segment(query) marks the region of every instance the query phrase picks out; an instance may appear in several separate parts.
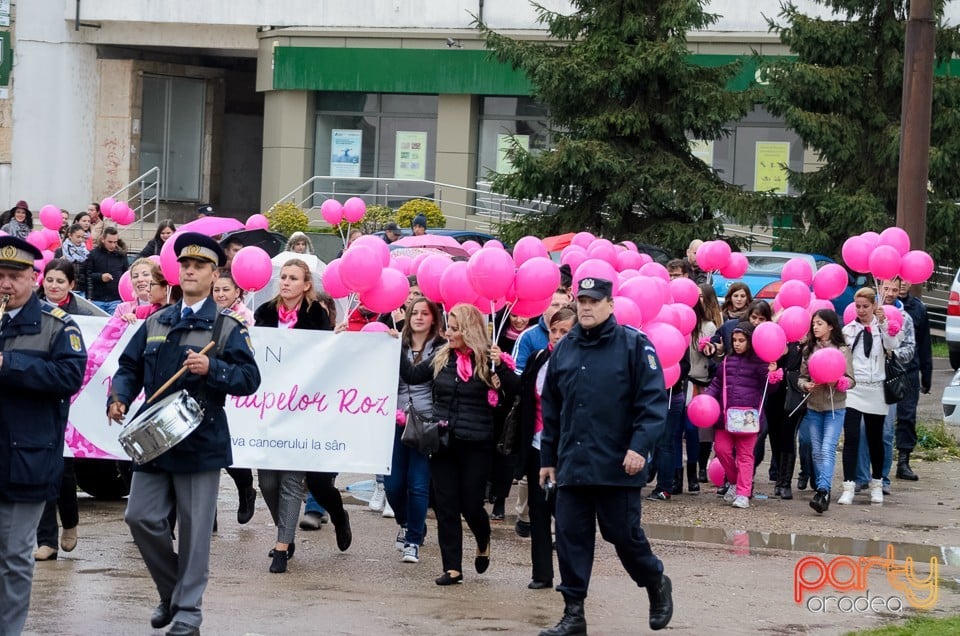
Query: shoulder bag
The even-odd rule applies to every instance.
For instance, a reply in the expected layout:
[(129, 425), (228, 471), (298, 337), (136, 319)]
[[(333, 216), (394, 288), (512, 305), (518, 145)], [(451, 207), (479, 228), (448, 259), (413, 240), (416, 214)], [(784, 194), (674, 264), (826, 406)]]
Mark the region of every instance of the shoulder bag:
[(445, 443), (447, 436), (447, 421), (426, 417), (417, 410), (410, 401), (407, 408), (407, 418), (401, 438), (403, 444), (429, 457), (436, 453)]
[(895, 404), (902, 400), (906, 395), (908, 388), (908, 380), (906, 370), (903, 364), (897, 357), (895, 353), (888, 355), (884, 348), (885, 368), (885, 378), (883, 383), (885, 403), (889, 405)]
[(725, 430), (732, 434), (750, 434), (759, 433), (760, 427), (760, 412), (762, 408), (762, 397), (760, 405), (756, 408), (744, 406), (727, 406), (727, 381), (726, 358), (724, 358), (723, 364), (724, 368), (723, 389), (723, 402), (725, 409), (724, 416)]

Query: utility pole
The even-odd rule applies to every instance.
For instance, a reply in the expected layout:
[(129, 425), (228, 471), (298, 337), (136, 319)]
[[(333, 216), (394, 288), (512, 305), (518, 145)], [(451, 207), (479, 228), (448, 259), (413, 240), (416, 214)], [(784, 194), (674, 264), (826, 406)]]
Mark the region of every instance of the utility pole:
[(903, 89), (896, 225), (904, 229), (910, 238), (912, 249), (924, 249), (925, 245), (929, 158), (931, 123), (934, 53), (936, 27), (933, 0), (911, 0), (906, 32), (903, 77)]

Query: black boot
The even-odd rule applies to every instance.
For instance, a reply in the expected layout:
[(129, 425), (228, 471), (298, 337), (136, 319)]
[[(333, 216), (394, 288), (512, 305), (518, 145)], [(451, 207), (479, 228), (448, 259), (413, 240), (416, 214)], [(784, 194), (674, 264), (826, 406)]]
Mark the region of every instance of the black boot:
[(555, 627), (541, 631), (538, 636), (587, 636), (587, 630), (584, 612), (584, 600), (577, 600), (565, 599), (565, 603), (564, 614), (560, 621)]
[(781, 453), (779, 461), (778, 480), (777, 487), (779, 491), (779, 497), (785, 500), (789, 500), (793, 498), (791, 486), (791, 480), (795, 464), (795, 455), (791, 453)]
[(821, 514), (827, 510), (829, 506), (829, 492), (824, 489), (818, 489), (809, 504), (815, 511)]
[(694, 463), (688, 460), (686, 468), (688, 488), (688, 492), (692, 494), (696, 494), (700, 492), (700, 486), (697, 473), (697, 464)]
[(911, 481), (916, 481), (920, 478), (914, 473), (909, 465), (909, 460), (911, 451), (903, 449), (898, 449), (898, 460), (897, 465), (896, 478)]
[(700, 442), (699, 447), (698, 466), (699, 464), (698, 479), (699, 483), (707, 483), (708, 481), (707, 469), (709, 464), (711, 451), (712, 451), (712, 442)]
[(683, 490), (683, 468), (679, 468), (674, 470), (673, 481), (671, 492), (672, 495), (678, 495), (682, 494)]
[(655, 585), (647, 587), (648, 596), (650, 604), (649, 609), (649, 625), (652, 630), (659, 630), (665, 628), (669, 623), (673, 615), (672, 586), (670, 579), (665, 575), (661, 575), (660, 581)]

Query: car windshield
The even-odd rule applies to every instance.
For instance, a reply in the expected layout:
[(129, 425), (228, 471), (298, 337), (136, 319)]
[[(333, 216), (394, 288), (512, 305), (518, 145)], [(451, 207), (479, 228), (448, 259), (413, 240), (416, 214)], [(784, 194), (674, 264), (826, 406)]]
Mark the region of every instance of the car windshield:
[(767, 255), (751, 254), (747, 253), (746, 256), (748, 264), (747, 274), (780, 276), (784, 266), (792, 257), (781, 256), (777, 255)]

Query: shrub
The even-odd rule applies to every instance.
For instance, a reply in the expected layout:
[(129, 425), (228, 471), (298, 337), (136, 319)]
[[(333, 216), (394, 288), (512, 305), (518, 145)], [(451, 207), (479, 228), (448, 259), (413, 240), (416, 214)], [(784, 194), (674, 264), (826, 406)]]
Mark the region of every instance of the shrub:
[[(396, 220), (394, 211), (389, 206), (377, 205), (368, 205), (366, 209), (366, 213), (359, 224), (351, 224), (350, 228), (359, 228), (364, 234), (368, 234), (383, 230), (387, 223)], [(339, 226), (340, 232), (342, 233), (347, 231), (348, 223), (344, 220)]]
[(288, 237), (296, 231), (307, 232), (309, 225), (309, 219), (304, 210), (291, 201), (287, 201), (275, 205), (269, 210), (264, 213), (270, 222), (269, 229), (283, 234)]
[(413, 199), (404, 203), (397, 211), (397, 216), (396, 221), (401, 228), (410, 228), (413, 218), (419, 214), (423, 214), (426, 218), (428, 228), (443, 228), (446, 224), (446, 220), (439, 206), (434, 202), (424, 199)]

